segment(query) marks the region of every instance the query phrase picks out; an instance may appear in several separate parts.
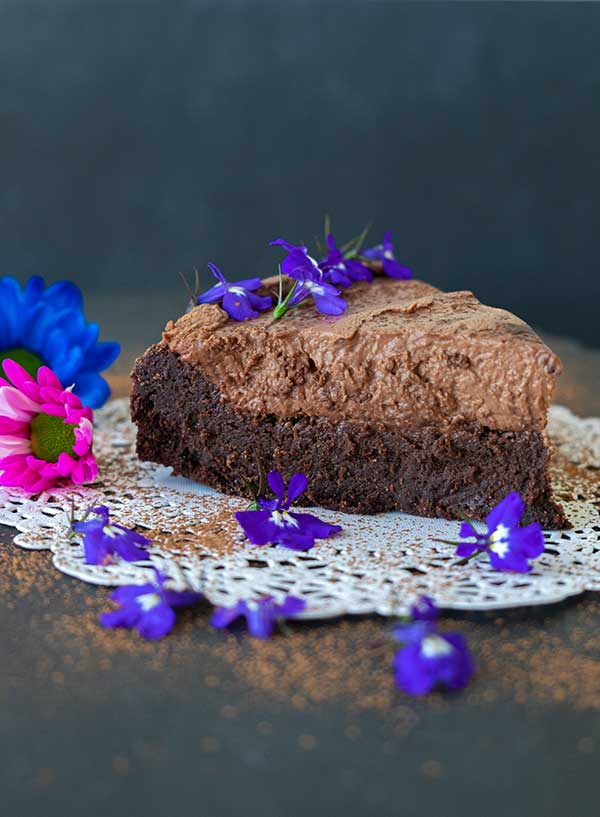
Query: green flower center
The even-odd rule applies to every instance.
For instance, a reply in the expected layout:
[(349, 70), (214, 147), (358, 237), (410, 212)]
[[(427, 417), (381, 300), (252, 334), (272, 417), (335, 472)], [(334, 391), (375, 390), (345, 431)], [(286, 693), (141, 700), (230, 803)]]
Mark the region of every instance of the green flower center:
[(12, 359), (23, 367), (28, 373), (34, 377), (36, 376), (39, 368), (44, 365), (44, 361), (36, 354), (24, 348), (17, 347), (13, 348), (0, 350), (0, 369), (3, 361), (7, 359)]
[(74, 431), (77, 425), (64, 422), (62, 418), (41, 413), (32, 420), (30, 433), (31, 445), (34, 456), (47, 462), (57, 463), (60, 453), (66, 453), (75, 456), (72, 450), (76, 441)]

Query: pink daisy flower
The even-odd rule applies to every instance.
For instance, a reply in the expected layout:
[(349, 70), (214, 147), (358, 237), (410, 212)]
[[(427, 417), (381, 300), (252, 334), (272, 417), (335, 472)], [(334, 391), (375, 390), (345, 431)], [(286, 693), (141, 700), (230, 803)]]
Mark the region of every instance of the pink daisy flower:
[(92, 452), (93, 428), (93, 412), (69, 389), (65, 389), (52, 370), (44, 366), (39, 369), (35, 378), (16, 362), (9, 359), (2, 364), (10, 382), (0, 377), (0, 485), (21, 488), (32, 494), (47, 490), (56, 485), (81, 484), (94, 481), (98, 471), (96, 460)]

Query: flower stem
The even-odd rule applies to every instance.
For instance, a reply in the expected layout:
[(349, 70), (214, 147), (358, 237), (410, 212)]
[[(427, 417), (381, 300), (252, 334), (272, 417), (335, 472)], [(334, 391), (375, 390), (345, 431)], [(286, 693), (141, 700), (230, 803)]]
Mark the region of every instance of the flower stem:
[(464, 558), (458, 562), (457, 561), (457, 565), (462, 566), (467, 564), (468, 562), (484, 553), (484, 549), (481, 549), (477, 550), (469, 556)]
[(298, 285), (298, 281), (294, 281), (294, 282), (290, 290), (287, 294), (284, 300), (279, 302), (275, 308), (273, 312), (273, 318), (278, 319), (282, 318), (288, 310), (288, 305)]

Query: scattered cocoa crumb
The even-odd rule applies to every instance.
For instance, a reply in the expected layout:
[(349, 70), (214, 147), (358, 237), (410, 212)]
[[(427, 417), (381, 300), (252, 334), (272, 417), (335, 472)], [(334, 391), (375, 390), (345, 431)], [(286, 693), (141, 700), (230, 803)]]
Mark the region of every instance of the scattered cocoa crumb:
[[(9, 646), (0, 679), (0, 694), (21, 687), (26, 672), (28, 683), (64, 689), (91, 700), (103, 693), (96, 680), (105, 673), (117, 672), (125, 684), (167, 684), (174, 694), (190, 694), (189, 678), (196, 678), (195, 694), (202, 696), (227, 695), (225, 706), (220, 702), (222, 718), (233, 719), (244, 711), (260, 711), (266, 700), (275, 709), (292, 707), (300, 711), (313, 710), (325, 704), (342, 704), (348, 712), (376, 711), (382, 713), (388, 741), (411, 732), (424, 709), (442, 712), (454, 705), (454, 696), (433, 695), (423, 700), (412, 699), (395, 689), (391, 660), (397, 645), (385, 636), (390, 623), (379, 617), (349, 618), (317, 624), (292, 622), (290, 636), (278, 635), (265, 642), (252, 639), (243, 631), (215, 631), (210, 625), (209, 605), (182, 614), (172, 635), (160, 642), (146, 642), (132, 631), (103, 629), (98, 623), (98, 614), (108, 606), (108, 588), (94, 588), (64, 576), (52, 567), (50, 553), (21, 551), (11, 543), (8, 531), (0, 548), (0, 610)], [(583, 710), (600, 710), (600, 600), (590, 593), (580, 598), (553, 607), (475, 615), (448, 614), (442, 618), (442, 629), (463, 631), (473, 651), (479, 671), (470, 686), (457, 697), (463, 706), (484, 707), (508, 700), (522, 706), (563, 706)], [(351, 719), (343, 734), (348, 741), (361, 740), (360, 728)], [(201, 739), (203, 752), (219, 752), (219, 742), (209, 735)], [(271, 721), (260, 720), (255, 728), (258, 735), (271, 734)], [(581, 753), (589, 752), (594, 743), (583, 735), (576, 749)]]

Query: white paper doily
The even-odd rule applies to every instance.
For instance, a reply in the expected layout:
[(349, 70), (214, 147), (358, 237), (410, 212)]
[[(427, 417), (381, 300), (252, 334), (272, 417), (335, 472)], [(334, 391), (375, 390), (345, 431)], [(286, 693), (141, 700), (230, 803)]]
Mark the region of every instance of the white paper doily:
[[(393, 513), (362, 517), (319, 509), (320, 517), (343, 526), (342, 534), (320, 542), (305, 554), (278, 547), (252, 547), (245, 539), (232, 514), (247, 505), (247, 501), (226, 496), (182, 478), (170, 477), (170, 469), (138, 461), (134, 449), (135, 429), (130, 423), (127, 400), (116, 400), (97, 413), (95, 447), (102, 483), (93, 487), (47, 494), (32, 501), (15, 489), (0, 489), (0, 522), (19, 529), (14, 543), (27, 549), (51, 549), (55, 567), (66, 574), (101, 586), (145, 582), (153, 565), (168, 575), (179, 589), (189, 587), (204, 594), (212, 604), (230, 606), (238, 600), (268, 593), (278, 597), (289, 593), (307, 600), (303, 618), (323, 618), (346, 614), (403, 614), (420, 593), (433, 596), (440, 607), (467, 610), (484, 610), (557, 602), (586, 590), (600, 590), (600, 474), (593, 469), (600, 468), (600, 419), (580, 419), (561, 406), (551, 409), (550, 432), (558, 453), (553, 471), (554, 487), (573, 525), (572, 531), (545, 532), (546, 550), (528, 575), (493, 571), (485, 558), (458, 566), (453, 547), (433, 541), (457, 538), (458, 522)], [(79, 517), (90, 504), (106, 503), (117, 521), (130, 527), (137, 526), (152, 540), (148, 562), (93, 566), (85, 563), (81, 544), (66, 537), (72, 498)]]

